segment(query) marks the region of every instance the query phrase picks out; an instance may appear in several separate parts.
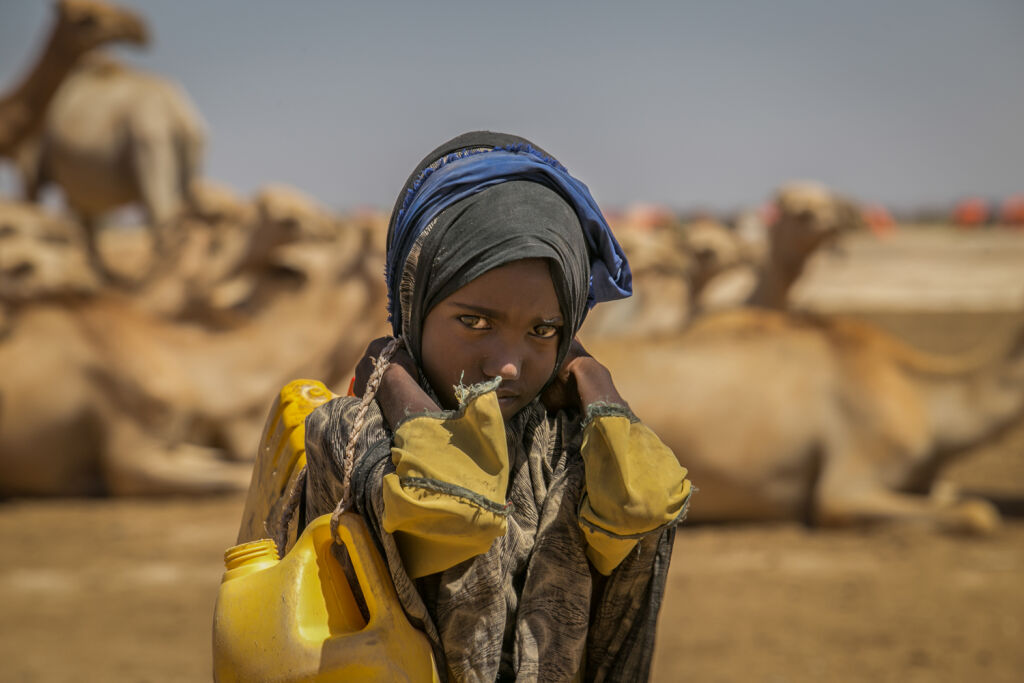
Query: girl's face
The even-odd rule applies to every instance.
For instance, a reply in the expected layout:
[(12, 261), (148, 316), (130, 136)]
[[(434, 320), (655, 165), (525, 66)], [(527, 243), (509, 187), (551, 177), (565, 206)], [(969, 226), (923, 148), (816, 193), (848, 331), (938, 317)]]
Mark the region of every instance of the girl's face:
[(446, 408), (453, 409), (458, 405), (452, 387), (460, 382), (469, 385), (501, 376), (503, 380), (497, 390), (502, 416), (506, 421), (534, 399), (553, 374), (557, 351), (564, 323), (546, 260), (540, 259), (523, 259), (492, 269), (464, 286), (437, 304), (427, 315), (423, 325), (422, 342), (423, 369), (428, 380)]

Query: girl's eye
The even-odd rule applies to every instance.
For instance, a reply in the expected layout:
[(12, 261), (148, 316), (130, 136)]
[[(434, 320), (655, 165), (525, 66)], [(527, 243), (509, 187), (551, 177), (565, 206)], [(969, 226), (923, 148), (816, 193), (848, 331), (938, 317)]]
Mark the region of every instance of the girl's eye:
[(539, 325), (534, 328), (533, 332), (535, 336), (546, 339), (554, 337), (558, 334), (559, 328), (553, 325)]
[(482, 316), (468, 315), (461, 315), (457, 317), (461, 323), (467, 327), (480, 330), (489, 329), (489, 326), (486, 320)]

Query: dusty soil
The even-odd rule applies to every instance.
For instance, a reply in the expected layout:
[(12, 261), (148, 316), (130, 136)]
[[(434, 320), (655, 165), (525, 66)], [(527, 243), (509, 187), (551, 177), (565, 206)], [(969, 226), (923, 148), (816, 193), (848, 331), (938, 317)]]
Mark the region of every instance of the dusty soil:
[[(938, 534), (921, 528), (885, 526), (851, 531), (811, 530), (795, 524), (683, 527), (678, 535), (654, 662), (654, 681), (1019, 681), (1024, 676), (1024, 437), (1024, 424), (996, 443), (973, 453), (947, 471), (946, 479), (995, 500), (1007, 516), (1005, 526), (993, 537), (981, 539)], [(41, 500), (0, 502), (0, 681), (199, 681), (211, 678), (211, 611), (221, 573), (221, 554), (234, 540), (240, 517), (242, 497), (198, 500)], [(891, 308), (868, 317), (919, 344), (941, 350), (965, 346), (994, 334), (1005, 334), (1017, 326), (1020, 316), (1004, 311), (898, 311)]]
[(1000, 502), (1007, 519), (1003, 529), (993, 537), (982, 539), (932, 533), (922, 528), (892, 526), (846, 531), (811, 530), (798, 525), (689, 526), (678, 533), (654, 662), (654, 681), (929, 681), (1020, 681), (1024, 675), (1024, 532), (1024, 429), (1019, 429), (998, 446), (973, 455), (957, 465), (947, 478)]
[[(917, 528), (882, 527), (856, 531), (820, 531), (789, 524), (685, 527), (678, 533), (654, 663), (654, 681), (1019, 681), (1024, 673), (1024, 519), (1012, 516), (997, 536), (981, 539), (942, 535)], [(209, 681), (212, 609), (222, 568), (221, 552), (234, 541), (243, 500), (232, 499), (155, 501), (137, 500), (13, 501), (0, 506), (0, 605), (0, 657), (3, 681)], [(978, 454), (958, 468), (957, 480), (976, 489), (993, 491), (1017, 515), (1024, 499), (1024, 429), (996, 448)]]

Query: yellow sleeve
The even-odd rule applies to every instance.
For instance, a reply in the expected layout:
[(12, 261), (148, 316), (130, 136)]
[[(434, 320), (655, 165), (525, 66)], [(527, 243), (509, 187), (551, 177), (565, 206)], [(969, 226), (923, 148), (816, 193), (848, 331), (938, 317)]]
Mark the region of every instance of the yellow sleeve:
[(684, 513), (691, 491), (686, 469), (680, 465), (672, 451), (648, 428), (626, 415), (605, 415), (592, 418), (585, 428), (581, 450), (586, 472), (586, 492), (580, 505), (579, 522), (588, 543), (587, 555), (599, 572), (607, 576), (623, 561), (641, 537), (675, 521)]
[(491, 391), (470, 398), (456, 417), (415, 416), (402, 422), (394, 433), (392, 456), (396, 472), (385, 475), (383, 485), (384, 518), (383, 528), (394, 535), (408, 575), (415, 578), (441, 571), (469, 558), (487, 551), (494, 540), (506, 532), (508, 509), (505, 501), (509, 472), (505, 430), (496, 394)]

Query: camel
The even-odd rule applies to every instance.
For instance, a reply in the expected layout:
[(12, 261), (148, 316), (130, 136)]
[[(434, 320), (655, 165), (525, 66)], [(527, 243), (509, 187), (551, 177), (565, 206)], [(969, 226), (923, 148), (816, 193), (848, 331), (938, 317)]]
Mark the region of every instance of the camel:
[(819, 183), (795, 182), (780, 187), (774, 200), (779, 216), (772, 226), (766, 244), (751, 243), (717, 221), (705, 217), (682, 225), (665, 225), (658, 229), (639, 230), (624, 226), (617, 234), (633, 269), (634, 297), (605, 306), (591, 314), (584, 329), (584, 338), (627, 336), (679, 332), (704, 312), (743, 305), (783, 310), (787, 308), (790, 289), (802, 273), (809, 258), (823, 246), (836, 244), (842, 235), (860, 226), (859, 211), (854, 203), (833, 193)]
[(26, 301), (15, 307), (11, 329), (0, 342), (0, 496), (109, 494), (116, 495), (197, 494), (245, 490), (250, 480), (251, 462), (270, 400), (283, 384), (297, 377), (315, 377), (342, 391), (368, 339), (384, 334), (384, 291), (375, 254), (367, 258), (366, 235), (358, 230), (342, 230), (329, 241), (296, 242), (282, 246), (292, 268), (301, 268), (302, 286), (282, 291), (246, 324), (224, 331), (162, 319), (142, 309), (124, 293), (106, 288), (87, 298)]
[(0, 301), (18, 303), (56, 296), (89, 295), (98, 290), (100, 283), (84, 257), (84, 247), (77, 226), (67, 217), (54, 214), (35, 204), (14, 200), (0, 199), (0, 276)]
[(594, 337), (615, 337), (676, 331), (684, 327), (689, 316), (695, 273), (699, 267), (697, 258), (679, 244), (678, 233), (670, 228), (654, 231), (623, 230), (617, 237), (629, 260), (633, 275), (633, 297), (603, 305), (592, 310), (588, 315), (581, 333), (584, 340)]
[(629, 260), (633, 276), (634, 296), (595, 309), (589, 314), (583, 333), (583, 338), (630, 336), (645, 334), (661, 334), (682, 331), (702, 308), (702, 295), (709, 284), (728, 271), (753, 267), (753, 254), (728, 228), (715, 220), (705, 218), (681, 225), (670, 225), (654, 230), (622, 229), (617, 236)]
[(63, 81), (84, 54), (105, 43), (122, 42), (144, 45), (149, 41), (145, 23), (137, 14), (126, 9), (95, 0), (60, 0), (56, 5), (56, 17), (43, 50), (22, 81), (9, 93), (0, 98), (0, 156), (13, 157), (20, 144), (38, 133), (52, 99)]
[(114, 265), (118, 278), (139, 283), (131, 293), (131, 300), (144, 310), (171, 320), (202, 321), (213, 288), (231, 275), (247, 253), (256, 225), (256, 210), (252, 203), (225, 186), (205, 179), (193, 182), (192, 193), (195, 201), (191, 210), (180, 218), (177, 226), (178, 248), (155, 268), (152, 263), (161, 257), (155, 251), (151, 233), (143, 226), (105, 231), (100, 235), (99, 246), (103, 260)]
[(811, 316), (761, 309), (739, 309), (704, 315), (684, 333), (653, 338), (594, 340), (587, 349), (608, 366), (634, 411), (675, 451), (699, 490), (688, 513), (693, 521), (804, 520), (827, 527), (886, 520), (917, 521), (950, 530), (984, 533), (994, 531), (1000, 521), (995, 507), (983, 500), (941, 500), (927, 495), (943, 465), (969, 449), (992, 440), (1024, 417), (1024, 330), (1013, 346), (998, 353), (989, 348), (961, 357), (938, 356), (915, 350), (871, 325), (849, 319)]
[[(341, 221), (307, 195), (289, 186), (274, 184), (263, 186), (250, 201), (244, 200), (228, 188), (203, 180), (194, 184), (193, 191), (197, 199), (196, 207), (179, 222), (180, 246), (142, 286), (132, 292), (131, 300), (143, 309), (169, 319), (194, 322), (213, 329), (224, 329), (244, 324), (280, 292), (303, 286), (304, 253), (293, 254), (288, 246), (315, 243), (330, 244), (342, 233)], [(145, 264), (155, 257), (151, 244), (136, 232), (107, 231), (102, 246), (106, 259)], [(360, 230), (353, 226), (345, 226), (346, 230)]]
[(26, 143), (18, 161), (27, 197), (35, 200), (46, 183), (52, 181), (61, 187), (68, 205), (86, 228), (90, 254), (98, 270), (117, 283), (116, 275), (108, 270), (96, 245), (96, 232), (100, 218), (115, 208), (138, 202), (144, 207), (157, 254), (173, 253), (169, 230), (185, 209), (193, 205), (192, 186), (199, 173), (205, 141), (205, 124), (184, 91), (167, 79), (126, 66), (103, 55), (90, 55), (70, 74), (51, 103), (43, 129), (37, 138)]
[[(306, 262), (316, 244), (330, 249), (342, 231), (341, 222), (311, 197), (294, 188), (279, 184), (263, 186), (256, 194), (250, 208), (251, 220), (247, 223), (232, 223), (210, 242), (211, 247), (203, 260), (203, 282), (195, 283), (181, 317), (221, 328), (240, 325), (254, 315), (259, 315), (263, 307), (282, 292), (304, 286)], [(361, 250), (369, 256), (371, 250), (365, 245)]]
[(55, 215), (34, 204), (12, 200), (0, 199), (0, 342), (12, 328), (15, 310), (26, 302), (57, 298), (79, 298), (91, 295), (99, 289), (100, 282), (86, 260), (80, 234), (76, 225), (65, 217)]
[(803, 181), (786, 184), (777, 191), (775, 201), (778, 211), (778, 219), (769, 230), (767, 252), (759, 267), (756, 286), (745, 301), (746, 305), (781, 310), (788, 308), (789, 291), (802, 273), (809, 258), (823, 246), (836, 245), (843, 234), (864, 227), (859, 208), (850, 200), (835, 194), (821, 184)]
[(696, 267), (690, 277), (690, 304), (691, 316), (701, 314), (706, 309), (705, 296), (711, 283), (730, 273), (757, 268), (763, 256), (751, 245), (743, 241), (734, 231), (718, 221), (710, 219), (700, 219), (687, 224), (683, 228), (683, 248), (695, 257)]

